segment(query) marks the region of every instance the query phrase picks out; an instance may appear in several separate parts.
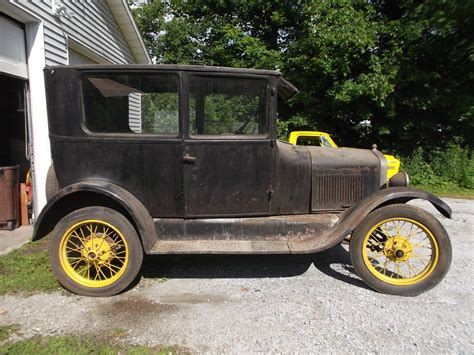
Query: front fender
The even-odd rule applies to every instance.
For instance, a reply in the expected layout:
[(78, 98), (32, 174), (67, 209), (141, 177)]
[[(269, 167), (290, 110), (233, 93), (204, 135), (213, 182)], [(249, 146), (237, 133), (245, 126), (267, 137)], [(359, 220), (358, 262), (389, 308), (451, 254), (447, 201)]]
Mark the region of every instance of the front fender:
[(378, 191), (356, 205), (342, 214), (340, 223), (334, 228), (313, 239), (299, 241), (289, 242), (291, 253), (308, 253), (317, 252), (331, 247), (342, 241), (344, 237), (352, 233), (363, 219), (371, 212), (380, 207), (393, 204), (405, 203), (414, 199), (423, 199), (429, 201), (444, 217), (451, 218), (452, 212), (451, 208), (443, 201), (434, 195), (425, 191), (413, 188), (403, 187), (395, 187)]
[(381, 190), (378, 192), (370, 196), (356, 206), (353, 211), (346, 211), (351, 214), (357, 211), (366, 210), (372, 211), (377, 208), (387, 204), (405, 203), (414, 199), (423, 199), (428, 201), (444, 216), (451, 219), (452, 213), (451, 208), (442, 200), (436, 196), (428, 192), (418, 189), (407, 187), (394, 187)]
[(132, 223), (135, 225), (142, 240), (145, 250), (149, 250), (155, 240), (155, 233), (153, 219), (144, 205), (132, 194), (123, 188), (119, 186), (103, 180), (93, 180), (91, 179), (78, 182), (68, 186), (61, 190), (53, 197), (48, 202), (36, 220), (33, 235), (33, 240), (37, 240), (50, 233), (60, 218), (75, 210), (83, 207), (96, 205), (115, 206), (119, 207), (125, 211)]

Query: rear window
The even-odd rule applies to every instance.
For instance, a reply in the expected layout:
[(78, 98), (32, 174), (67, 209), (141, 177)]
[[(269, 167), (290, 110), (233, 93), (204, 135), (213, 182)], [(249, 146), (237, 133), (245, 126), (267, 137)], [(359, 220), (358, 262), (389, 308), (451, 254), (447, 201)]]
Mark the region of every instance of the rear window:
[(85, 125), (88, 130), (97, 133), (117, 133), (140, 134), (171, 135), (176, 136), (179, 132), (179, 77), (174, 74), (103, 74), (92, 74), (82, 77), (82, 89), (85, 119)]

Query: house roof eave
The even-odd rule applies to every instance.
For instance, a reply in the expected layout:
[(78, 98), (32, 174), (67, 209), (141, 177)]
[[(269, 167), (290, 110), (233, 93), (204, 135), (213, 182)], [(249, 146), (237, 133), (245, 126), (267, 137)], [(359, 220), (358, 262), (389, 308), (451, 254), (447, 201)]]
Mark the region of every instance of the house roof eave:
[(130, 9), (126, 1), (127, 0), (107, 0), (107, 2), (128, 44), (136, 59), (138, 64), (147, 64), (151, 63), (151, 59), (148, 53), (143, 40), (141, 36)]

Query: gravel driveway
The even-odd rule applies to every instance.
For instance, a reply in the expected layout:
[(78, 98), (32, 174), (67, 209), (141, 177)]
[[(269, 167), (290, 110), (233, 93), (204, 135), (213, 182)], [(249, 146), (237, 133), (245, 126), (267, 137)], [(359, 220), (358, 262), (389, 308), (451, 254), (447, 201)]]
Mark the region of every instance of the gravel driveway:
[[(77, 334), (111, 334), (119, 330), (122, 334), (120, 340), (127, 343), (154, 346), (176, 346), (195, 352), (281, 352), (286, 353), (327, 352), (451, 352), (474, 353), (473, 316), (474, 302), (472, 234), (474, 230), (474, 200), (446, 199), (454, 211), (454, 218), (450, 221), (436, 213), (449, 232), (453, 246), (453, 261), (450, 271), (442, 283), (429, 292), (413, 298), (382, 295), (371, 290), (355, 275), (345, 246), (337, 246), (325, 252), (309, 256), (202, 256), (154, 257), (147, 260), (143, 270), (143, 277), (136, 287), (124, 294), (106, 299), (89, 298), (72, 295), (65, 291), (29, 296), (0, 296), (0, 325), (20, 324), (22, 336)], [(431, 206), (422, 202), (414, 202), (432, 211), (436, 211)]]

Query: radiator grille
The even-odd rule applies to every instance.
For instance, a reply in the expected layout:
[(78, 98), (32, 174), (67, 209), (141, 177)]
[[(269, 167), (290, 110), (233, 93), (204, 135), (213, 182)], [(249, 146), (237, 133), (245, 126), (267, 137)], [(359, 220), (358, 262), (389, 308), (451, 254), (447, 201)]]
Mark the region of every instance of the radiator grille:
[(314, 177), (313, 192), (313, 208), (331, 210), (338, 210), (342, 208), (345, 208), (358, 202), (363, 199), (363, 179), (362, 174), (332, 174), (330, 175), (317, 175)]

